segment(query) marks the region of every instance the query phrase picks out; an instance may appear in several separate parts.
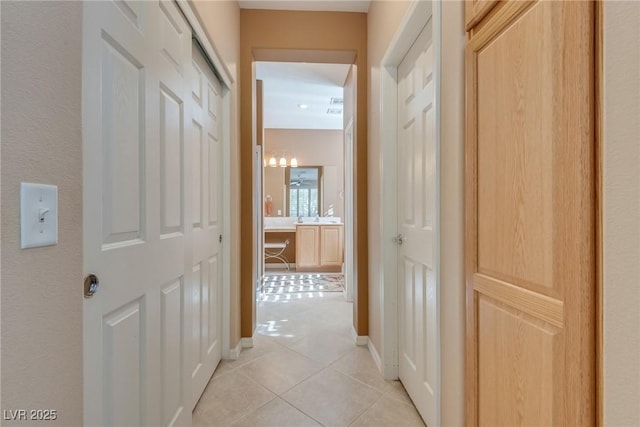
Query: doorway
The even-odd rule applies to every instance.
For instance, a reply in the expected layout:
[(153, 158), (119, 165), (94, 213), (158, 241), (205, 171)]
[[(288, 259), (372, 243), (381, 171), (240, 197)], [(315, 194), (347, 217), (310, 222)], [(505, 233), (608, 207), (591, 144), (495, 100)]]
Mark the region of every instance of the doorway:
[[(431, 364), (431, 381), (435, 399), (433, 406), (421, 415), (435, 425), (462, 425), (464, 421), (464, 224), (463, 212), (464, 188), (464, 58), (463, 54), (464, 36), (462, 21), (464, 4), (460, 2), (413, 2), (409, 8), (381, 62), (380, 74), (382, 111), (380, 119), (382, 188), (381, 201), (395, 200), (405, 164), (398, 164), (399, 132), (405, 129), (399, 122), (401, 88), (399, 67), (414, 44), (419, 43), (419, 35), (431, 20), (430, 41), (433, 51), (433, 120), (435, 139), (435, 199), (437, 203), (432, 218), (434, 223), (433, 258), (433, 280), (435, 285), (432, 303), (435, 317), (430, 319), (431, 325), (437, 325), (431, 334), (431, 347), (436, 346), (435, 361), (432, 357), (425, 366)], [(398, 330), (406, 318), (400, 316), (401, 298), (405, 298), (404, 285), (415, 281), (398, 280), (401, 269), (398, 261), (406, 246), (398, 226), (400, 219), (395, 204), (381, 203), (382, 222), (379, 231), (380, 235), (383, 284), (380, 305), (382, 332), (381, 365), (385, 378), (398, 378), (399, 355), (402, 351), (398, 337)], [(460, 22), (460, 26), (452, 25), (442, 26), (442, 22)], [(413, 280), (419, 276), (409, 275)]]
[[(345, 190), (351, 184), (352, 168), (345, 160), (345, 122), (352, 126), (353, 118), (352, 97), (354, 86), (353, 66), (349, 64), (301, 63), (256, 61), (257, 114), (259, 150), (264, 154), (256, 164), (255, 182), (259, 201), (256, 215), (263, 231), (257, 237), (265, 242), (258, 249), (265, 252), (257, 264), (264, 260), (264, 268), (258, 268), (256, 280), (264, 284), (257, 291), (257, 304), (258, 318), (261, 299), (269, 299), (267, 294), (288, 289), (295, 293), (291, 284), (321, 283), (319, 290), (328, 284), (328, 289), (339, 283), (346, 299), (347, 294), (344, 277), (346, 271), (352, 268), (353, 259), (345, 256), (344, 247), (352, 244), (352, 235), (346, 234), (345, 229), (353, 229), (352, 218), (345, 215), (347, 210), (353, 211), (353, 199), (345, 196), (354, 192)], [(280, 281), (288, 283), (286, 287), (279, 287)]]

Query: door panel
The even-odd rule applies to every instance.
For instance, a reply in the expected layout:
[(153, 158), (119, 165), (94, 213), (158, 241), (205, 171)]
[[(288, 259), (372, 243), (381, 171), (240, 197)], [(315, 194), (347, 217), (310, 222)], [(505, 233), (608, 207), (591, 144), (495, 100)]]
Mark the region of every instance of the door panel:
[(466, 194), (467, 256), (467, 425), (592, 425), (594, 421), (594, 386), (595, 208), (593, 109), (594, 105), (593, 4), (589, 2), (541, 2), (510, 2), (472, 37), (467, 48), (467, 177)]
[(191, 137), (191, 168), (189, 190), (191, 194), (193, 219), (190, 223), (193, 235), (192, 261), (197, 271), (190, 288), (192, 292), (189, 302), (194, 312), (191, 339), (193, 359), (191, 369), (193, 382), (191, 403), (193, 408), (203, 392), (222, 356), (222, 271), (220, 267), (222, 225), (220, 220), (222, 204), (222, 138), (221, 113), (222, 108), (221, 85), (198, 48), (194, 43), (192, 47), (192, 62), (190, 75), (192, 100), (190, 109)]
[[(84, 425), (158, 425), (187, 424), (191, 421), (188, 406), (184, 340), (185, 317), (183, 288), (190, 275), (184, 268), (185, 251), (189, 237), (184, 226), (184, 101), (189, 93), (186, 81), (175, 66), (190, 64), (191, 30), (173, 2), (87, 2), (83, 8), (83, 259), (85, 274), (95, 273), (101, 282), (98, 292), (83, 302)], [(174, 31), (171, 37), (160, 37), (162, 20), (171, 18)], [(170, 61), (163, 51), (169, 42), (173, 56)]]
[(436, 155), (434, 65), (434, 49), (432, 45), (432, 24), (430, 20), (398, 68), (398, 184), (398, 230), (405, 238), (398, 251), (400, 332), (399, 337), (399, 377), (427, 425), (437, 425), (437, 406), (439, 353), (437, 340), (438, 334), (436, 251), (436, 219), (435, 214), (437, 206), (436, 189), (437, 178)]

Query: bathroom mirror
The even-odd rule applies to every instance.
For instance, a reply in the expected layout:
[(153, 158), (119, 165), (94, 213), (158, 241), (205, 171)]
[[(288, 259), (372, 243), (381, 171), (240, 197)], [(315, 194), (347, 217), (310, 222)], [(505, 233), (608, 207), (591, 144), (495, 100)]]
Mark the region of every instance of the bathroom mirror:
[(319, 166), (304, 166), (306, 167), (286, 168), (285, 174), (287, 210), (287, 216), (296, 217), (312, 217), (321, 215), (322, 211), (321, 201), (322, 189), (322, 172), (323, 168)]

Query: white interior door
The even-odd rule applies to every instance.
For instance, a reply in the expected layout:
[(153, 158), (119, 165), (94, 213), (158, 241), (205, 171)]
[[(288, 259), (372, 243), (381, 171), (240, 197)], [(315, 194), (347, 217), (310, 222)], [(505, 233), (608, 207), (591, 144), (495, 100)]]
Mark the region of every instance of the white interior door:
[(185, 170), (184, 119), (185, 102), (190, 96), (185, 75), (191, 60), (191, 30), (173, 2), (85, 2), (83, 9), (83, 176), (84, 271), (98, 276), (100, 283), (97, 293), (84, 301), (84, 424), (89, 426), (169, 425), (190, 423), (190, 383), (185, 362), (185, 285), (190, 281), (190, 271), (185, 271), (185, 251), (191, 234), (185, 223), (189, 210), (185, 208), (184, 175)]
[(434, 59), (432, 43), (432, 26), (430, 20), (398, 67), (398, 231), (402, 236), (398, 250), (399, 258), (398, 272), (399, 276), (399, 377), (427, 425), (436, 426), (439, 358), (438, 341), (437, 237), (436, 148), (434, 81)]
[(191, 170), (188, 176), (192, 208), (192, 216), (189, 225), (192, 229), (193, 242), (190, 266), (193, 273), (189, 288), (187, 304), (192, 315), (190, 372), (193, 382), (191, 394), (191, 409), (193, 409), (221, 359), (222, 353), (222, 205), (222, 160), (223, 144), (221, 84), (195, 43), (192, 49), (190, 121), (188, 121), (190, 150), (192, 155)]

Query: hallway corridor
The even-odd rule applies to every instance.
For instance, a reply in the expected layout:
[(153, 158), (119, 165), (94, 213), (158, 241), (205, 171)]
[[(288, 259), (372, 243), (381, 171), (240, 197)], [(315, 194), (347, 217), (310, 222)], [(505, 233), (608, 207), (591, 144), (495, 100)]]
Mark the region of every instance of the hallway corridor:
[(424, 426), (422, 421), (399, 381), (385, 381), (377, 369), (367, 348), (354, 346), (351, 334), (352, 304), (345, 301), (341, 292), (316, 292), (265, 294), (258, 306), (258, 324), (253, 348), (244, 349), (237, 360), (223, 360), (212, 378), (194, 411), (193, 421), (195, 426), (408, 426)]

